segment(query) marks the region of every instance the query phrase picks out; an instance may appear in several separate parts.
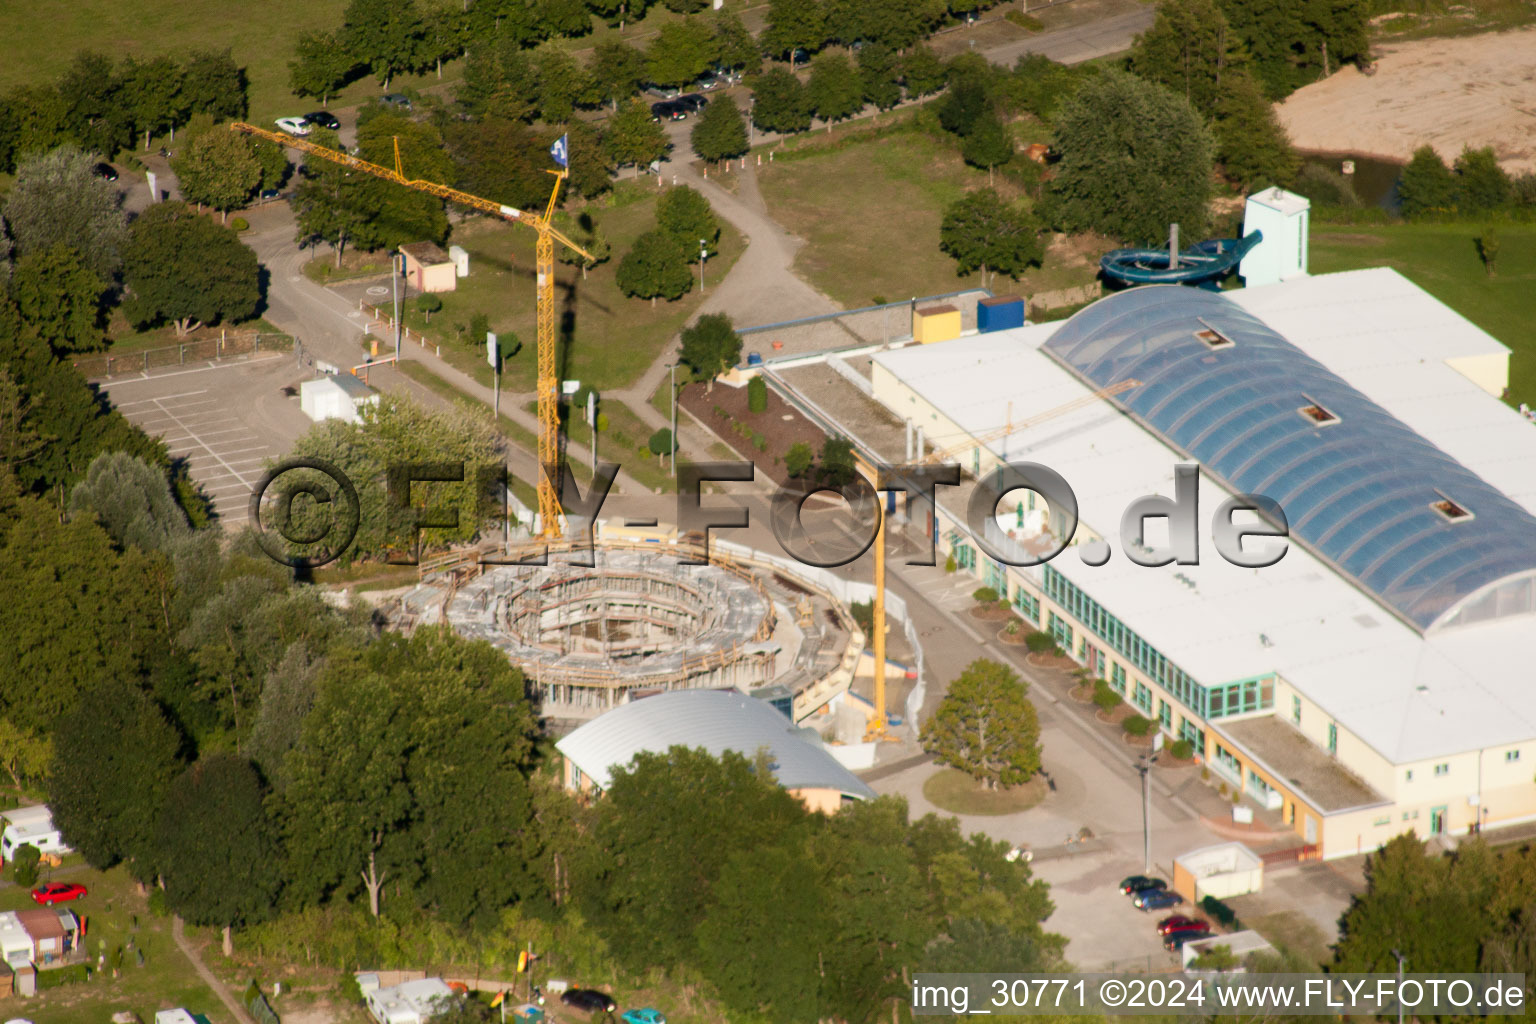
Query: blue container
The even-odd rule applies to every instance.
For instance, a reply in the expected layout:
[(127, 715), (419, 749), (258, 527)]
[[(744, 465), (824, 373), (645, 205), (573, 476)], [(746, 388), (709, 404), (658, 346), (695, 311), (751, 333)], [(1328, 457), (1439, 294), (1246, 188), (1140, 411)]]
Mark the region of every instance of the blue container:
[(760, 366), (763, 362), (761, 355), (757, 352), (749, 352), (747, 360), (747, 366)]
[(977, 328), (980, 333), (990, 332), (1024, 326), (1025, 308), (1023, 297), (1017, 296), (997, 296), (979, 300), (977, 308)]

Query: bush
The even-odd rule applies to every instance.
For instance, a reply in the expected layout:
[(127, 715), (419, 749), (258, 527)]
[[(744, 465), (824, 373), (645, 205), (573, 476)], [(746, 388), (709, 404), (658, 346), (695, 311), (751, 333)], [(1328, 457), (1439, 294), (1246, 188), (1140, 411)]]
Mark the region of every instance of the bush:
[(798, 478), (804, 475), (809, 469), (814, 459), (814, 451), (807, 442), (794, 442), (786, 452), (784, 458), (785, 469), (789, 476)]
[(1236, 930), (1241, 926), (1234, 911), (1222, 901), (1212, 896), (1205, 896), (1200, 902), (1200, 906), (1203, 911), (1223, 927)]
[(148, 909), (153, 916), (160, 917), (169, 916), (170, 912), (164, 890), (158, 887), (152, 887), (148, 899)]
[(949, 574), (956, 572), (958, 567), (955, 557), (952, 554), (947, 557), (945, 565), (945, 572)]
[(598, 433), (605, 432), (609, 426), (609, 420), (605, 413), (599, 412), (596, 417), (595, 428)]
[(999, 600), (999, 596), (997, 592), (994, 588), (985, 586), (974, 590), (972, 596), (974, 601), (983, 605), (994, 604)]
[(417, 308), (426, 318), (429, 324), (431, 314), (440, 311), (444, 304), (437, 294), (425, 293), (418, 296), (416, 303)]
[(1030, 634), (1026, 639), (1026, 647), (1030, 652), (1038, 653), (1055, 652), (1058, 648), (1055, 640), (1050, 634), (1038, 631)]
[(750, 377), (747, 387), (748, 408), (751, 413), (761, 413), (766, 411), (767, 405), (767, 386), (761, 375)]
[(22, 844), (15, 852), (13, 859), (13, 878), (17, 885), (23, 888), (30, 888), (36, 884), (39, 873), (40, 851), (34, 846), (30, 844)]
[(1334, 169), (1317, 164), (1309, 164), (1303, 168), (1297, 178), (1294, 191), (1308, 198), (1315, 205), (1350, 208), (1362, 205), (1350, 179)]
[(1179, 760), (1189, 760), (1193, 757), (1194, 751), (1192, 743), (1185, 739), (1178, 739), (1169, 746), (1169, 752), (1172, 757)]
[(231, 219), (229, 226), (237, 232), (242, 232), (248, 230), (250, 226), (248, 221), (244, 218), (238, 216)]
[(1094, 683), (1093, 703), (1101, 709), (1107, 711), (1112, 709), (1123, 701), (1121, 697), (1104, 679), (1097, 679)]
[(855, 622), (868, 638), (873, 635), (873, 601), (864, 602), (854, 602), (849, 605), (850, 612)]
[(1145, 737), (1152, 731), (1154, 723), (1151, 719), (1138, 715), (1132, 715), (1123, 720), (1122, 727), (1125, 733), (1134, 737)]
[(84, 982), (89, 980), (90, 974), (88, 965), (84, 963), (79, 963), (63, 967), (36, 971), (36, 987), (38, 991), (54, 988), (70, 984)]
[(482, 313), (477, 313), (471, 317), (468, 326), (468, 340), (471, 346), (480, 348), (483, 352), (487, 339), (487, 335), (491, 330), (488, 316)]

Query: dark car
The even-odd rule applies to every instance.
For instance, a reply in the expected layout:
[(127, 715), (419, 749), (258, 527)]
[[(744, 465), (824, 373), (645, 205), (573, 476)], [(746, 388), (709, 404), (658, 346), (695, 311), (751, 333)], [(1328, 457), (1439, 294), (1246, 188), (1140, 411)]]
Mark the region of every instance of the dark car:
[(651, 104), (652, 121), (675, 121), (686, 120), (689, 112), (687, 107), (676, 101), (668, 101)]
[(1166, 888), (1166, 882), (1160, 879), (1141, 875), (1132, 875), (1122, 880), (1119, 885), (1119, 889), (1123, 894), (1132, 895), (1146, 890)]
[(380, 102), (392, 106), (408, 111), (412, 110), (412, 105), (410, 100), (406, 95), (396, 93), (394, 94), (386, 94), (380, 98)]
[(1210, 937), (1210, 932), (1202, 930), (1190, 930), (1171, 934), (1165, 938), (1164, 947), (1171, 952), (1179, 952), (1186, 943)]
[(1207, 928), (1206, 922), (1200, 919), (1182, 915), (1173, 915), (1158, 922), (1157, 927), (1159, 934), (1167, 935), (1173, 932), (1194, 927)]
[(709, 101), (706, 97), (697, 93), (687, 93), (670, 102), (683, 106), (690, 112), (696, 112), (708, 105)]
[(578, 1010), (594, 1013), (599, 1012), (612, 1013), (616, 1011), (617, 1005), (613, 999), (605, 993), (598, 990), (575, 988), (562, 993), (561, 999), (564, 1004)]
[(1141, 891), (1132, 897), (1132, 904), (1144, 912), (1169, 908), (1184, 903), (1183, 896), (1160, 888)]
[(703, 91), (709, 91), (728, 83), (728, 79), (712, 70), (705, 70), (694, 83), (694, 88)]
[(789, 61), (792, 66), (798, 66), (809, 62), (810, 55), (808, 51), (802, 48), (797, 47), (790, 52)]
[(661, 86), (652, 84), (645, 87), (645, 92), (662, 100), (671, 100), (676, 98), (680, 93), (680, 89), (675, 86)]
[(277, 201), (282, 198), (282, 193), (276, 189), (267, 189), (261, 191), (258, 198), (260, 203), (265, 203)]
[(112, 165), (101, 161), (93, 166), (92, 173), (96, 176), (110, 182), (118, 180), (118, 173)]
[(340, 122), (335, 116), (326, 111), (317, 111), (305, 115), (304, 119), (307, 123), (330, 130), (335, 131), (340, 129)]

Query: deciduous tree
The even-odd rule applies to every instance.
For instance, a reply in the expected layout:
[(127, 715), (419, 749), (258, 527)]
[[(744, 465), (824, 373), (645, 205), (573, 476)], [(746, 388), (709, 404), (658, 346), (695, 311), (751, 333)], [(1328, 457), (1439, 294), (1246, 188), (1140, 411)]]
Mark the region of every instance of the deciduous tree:
[(806, 91), (807, 99), (816, 116), (825, 121), (830, 132), (832, 123), (854, 116), (863, 108), (863, 84), (853, 64), (843, 54), (826, 54), (818, 57), (813, 63)]
[(724, 67), (741, 70), (744, 74), (755, 75), (761, 70), (761, 52), (757, 41), (745, 26), (736, 12), (728, 6), (714, 12), (711, 23), (717, 62)]
[(1214, 122), (1217, 158), (1228, 178), (1250, 191), (1263, 184), (1290, 184), (1298, 171), (1298, 158), (1285, 130), (1257, 83), (1247, 74), (1230, 74), (1223, 92), (1217, 99)]
[(691, 369), (695, 379), (710, 380), (739, 362), (742, 345), (742, 340), (735, 330), (730, 316), (722, 313), (703, 314), (682, 332), (679, 360)]
[(685, 86), (697, 79), (700, 75), (717, 56), (715, 38), (708, 23), (701, 19), (689, 19), (664, 23), (646, 51), (646, 68), (649, 79), (659, 85)]
[(1012, 670), (999, 663), (981, 659), (970, 664), (953, 683), (923, 731), (924, 747), (942, 762), (961, 770), (989, 787), (1020, 785), (1040, 769), (1039, 725), (1035, 710), (1026, 697), (1026, 686)]
[(534, 62), (539, 88), (539, 115), (547, 124), (563, 124), (570, 120), (577, 105), (591, 95), (594, 86), (586, 71), (568, 51), (557, 46), (546, 45), (537, 52)]
[(204, 323), (235, 322), (253, 317), (261, 300), (259, 263), (254, 252), (240, 240), (237, 233), (193, 212), (184, 203), (156, 203), (133, 223), (125, 253), (124, 278), (133, 295), (127, 307), (131, 319), (142, 325), (167, 320), (175, 325), (178, 337)]
[(96, 158), (73, 145), (64, 145), (45, 154), (36, 154), (23, 160), (17, 170), (17, 180), (7, 196), (3, 209), (17, 257), (63, 244), (77, 251), (90, 269), (105, 281), (113, 280), (121, 263), (121, 248), (126, 239), (126, 220), (119, 193), (111, 184), (95, 176), (92, 170)]
[(657, 298), (677, 299), (688, 292), (694, 283), (690, 266), (695, 250), (677, 236), (658, 228), (640, 235), (618, 266), (615, 279), (618, 286), (625, 294), (641, 298), (649, 298), (654, 306)]
[(989, 172), (989, 184), (993, 179), (992, 172), (997, 167), (1007, 164), (1014, 156), (1014, 145), (1011, 131), (992, 110), (988, 110), (973, 124), (970, 132), (962, 139), (961, 154), (966, 162), (976, 166), (986, 167)]
[(191, 202), (218, 210), (226, 221), (228, 211), (243, 206), (255, 192), (262, 180), (262, 166), (249, 139), (232, 131), (213, 129), (196, 135), (172, 161), (182, 196)]
[(1140, 77), (1155, 82), (1182, 96), (1204, 117), (1211, 118), (1231, 83), (1231, 76), (1246, 64), (1246, 54), (1237, 33), (1231, 27), (1216, 0), (1161, 0), (1152, 26), (1137, 39), (1130, 58), (1130, 70)]
[(697, 191), (688, 186), (677, 186), (665, 191), (657, 202), (656, 211), (657, 225), (659, 229), (696, 248), (701, 242), (712, 247), (720, 235), (719, 224), (707, 199)]
[(752, 111), (752, 118), (757, 127), (763, 130), (791, 134), (808, 130), (811, 124), (811, 103), (804, 87), (796, 76), (782, 68), (771, 68), (760, 77), (754, 87), (755, 102)]
[(131, 545), (146, 551), (164, 551), (190, 530), (185, 513), (177, 503), (164, 470), (127, 452), (103, 452), (93, 460), (85, 478), (76, 485), (68, 498), (71, 516), (82, 516), (97, 521), (121, 549)]
[(979, 268), (983, 274), (983, 282), (988, 271), (1003, 273), (1015, 278), (1030, 265), (1038, 265), (1043, 259), (1044, 249), (1039, 239), (1039, 226), (1030, 215), (1002, 198), (991, 187), (967, 194), (946, 208), (940, 230), (940, 248), (957, 260), (959, 274), (967, 274)]
[(644, 54), (621, 40), (608, 40), (595, 46), (587, 68), (594, 83), (596, 93), (601, 100), (611, 103), (613, 110), (617, 112), (620, 102), (634, 96), (646, 75)]
[(1456, 207), (1462, 215), (1479, 216), (1508, 206), (1512, 192), (1510, 178), (1500, 166), (1492, 147), (1473, 149), (1468, 145), (1457, 158), (1454, 165), (1456, 184)]
[(216, 121), (236, 120), (245, 116), (247, 108), (247, 78), (244, 70), (235, 63), (228, 48), (221, 51), (207, 50), (194, 51), (187, 60), (183, 82), (183, 96), (191, 111), (208, 114)]
[(122, 71), (123, 88), (137, 130), (143, 133), (145, 151), (149, 149), (153, 135), (169, 131), (185, 121), (190, 107), (183, 94), (183, 68), (168, 57), (160, 56), (143, 61), (129, 58)]
[(1451, 212), (1456, 204), (1456, 183), (1453, 173), (1432, 146), (1424, 145), (1415, 150), (1410, 160), (1401, 173), (1398, 184), (1398, 190), (1404, 216), (1412, 219)]
[(760, 39), (765, 51), (776, 58), (788, 57), (797, 48), (812, 52), (821, 48), (827, 37), (823, 13), (817, 0), (770, 0), (766, 27)]
[(323, 105), (351, 78), (360, 65), (347, 47), (340, 31), (334, 30), (329, 32), (307, 31), (300, 35), (295, 48), (295, 59), (288, 63), (290, 88), (296, 95), (314, 97)]
[(351, 0), (344, 15), (343, 36), (349, 53), (360, 63), (365, 64), (385, 89), (395, 75), (420, 66), (425, 32), (425, 25), (415, 0)]
[(61, 243), (41, 251), (30, 251), (18, 260), (11, 276), (12, 297), (30, 333), (60, 355), (97, 349), (103, 345), (105, 320), (102, 302), (108, 285), (83, 263), (79, 253)]
[(616, 164), (646, 167), (665, 156), (670, 145), (661, 124), (652, 121), (648, 107), (640, 100), (632, 100), (622, 105), (609, 121), (605, 139), (609, 153)]
[(691, 145), (697, 155), (707, 161), (716, 162), (741, 156), (748, 151), (748, 132), (745, 119), (734, 101), (727, 96), (719, 96), (702, 111), (691, 132)]

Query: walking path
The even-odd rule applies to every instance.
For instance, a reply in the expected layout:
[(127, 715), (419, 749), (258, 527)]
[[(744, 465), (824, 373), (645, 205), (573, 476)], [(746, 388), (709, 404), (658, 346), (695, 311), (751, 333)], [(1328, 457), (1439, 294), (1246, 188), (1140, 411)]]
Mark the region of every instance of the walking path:
[(222, 982), (205, 964), (196, 950), (186, 938), (183, 921), (179, 916), (174, 916), (172, 923), (172, 936), (177, 946), (188, 959), (201, 979), (213, 992), (217, 994), (238, 1024), (256, 1024), (248, 1012)]

